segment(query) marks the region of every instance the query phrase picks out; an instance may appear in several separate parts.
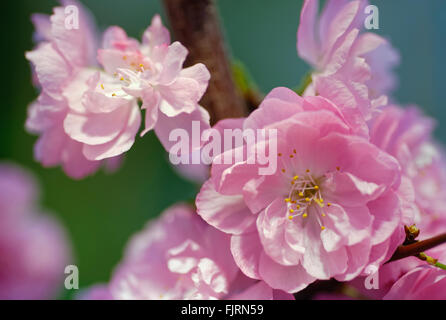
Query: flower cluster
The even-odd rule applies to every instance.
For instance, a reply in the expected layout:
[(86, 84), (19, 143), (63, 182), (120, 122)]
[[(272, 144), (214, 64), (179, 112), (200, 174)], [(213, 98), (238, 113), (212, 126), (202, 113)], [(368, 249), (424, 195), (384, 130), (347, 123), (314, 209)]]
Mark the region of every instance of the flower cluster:
[[(309, 83), (301, 96), (291, 89), (280, 87), (274, 88), (247, 118), (221, 120), (209, 132), (222, 132), (227, 129), (261, 132), (272, 130), (277, 134), (273, 137), (264, 135), (255, 141), (245, 139), (237, 146), (221, 145), (213, 155), (209, 175), (206, 166), (184, 166), (180, 169), (188, 176), (206, 180), (196, 198), (196, 209), (183, 204), (173, 206), (131, 239), (124, 256), (108, 284), (94, 286), (81, 295), (81, 299), (289, 299), (315, 281), (335, 279), (357, 297), (400, 299), (446, 299), (446, 273), (437, 262), (446, 260), (444, 245), (430, 250), (415, 257), (387, 263), (399, 246), (407, 241), (408, 230), (420, 230), (422, 238), (444, 233), (446, 226), (446, 158), (442, 149), (432, 137), (434, 122), (415, 107), (401, 107), (390, 97), (397, 81), (392, 69), (399, 62), (399, 55), (386, 39), (363, 29), (365, 0), (328, 0), (319, 17), (319, 0), (305, 0), (297, 34), (297, 54), (312, 66)], [(169, 33), (156, 14), (140, 41), (131, 38), (119, 27), (108, 27), (99, 43), (92, 19), (84, 8), (79, 12), (79, 28), (69, 31), (64, 25), (63, 7), (58, 7), (51, 17), (34, 15), (39, 44), (25, 56), (31, 61), (36, 85), (41, 94), (30, 107), (26, 128), (40, 135), (34, 154), (44, 166), (61, 165), (70, 177), (79, 178), (91, 173), (103, 164), (115, 166), (122, 154), (131, 148), (140, 127), (141, 109), (145, 109), (145, 127), (141, 135), (153, 129), (167, 151), (173, 146), (168, 136), (175, 127), (191, 131), (193, 121), (200, 121), (202, 130), (209, 129), (209, 114), (198, 103), (206, 90), (211, 75), (203, 64), (182, 68), (188, 51), (180, 42), (171, 42)], [(364, 279), (371, 267), (379, 270), (381, 277), (380, 290), (369, 292), (364, 289)], [(265, 164), (256, 161), (266, 148), (277, 161), (276, 171), (260, 175)], [(320, 294), (314, 298), (346, 298), (340, 292)], [(193, 144), (188, 157), (210, 146)]]
[[(231, 251), (238, 266), (247, 276), (264, 281), (271, 287), (289, 292), (300, 291), (316, 280), (334, 279), (345, 282), (363, 280), (371, 266), (379, 269), (405, 240), (404, 225), (418, 224), (424, 237), (434, 235), (429, 230), (432, 223), (438, 226), (438, 220), (445, 219), (444, 200), (446, 163), (441, 149), (432, 139), (433, 121), (421, 114), (415, 107), (405, 108), (389, 104), (387, 96), (396, 82), (390, 70), (398, 60), (398, 55), (386, 40), (374, 34), (361, 32), (362, 17), (367, 1), (328, 1), (318, 21), (318, 0), (306, 0), (303, 7), (297, 37), (298, 54), (314, 67), (310, 83), (301, 97), (288, 88), (276, 88), (271, 91), (256, 110), (243, 120), (242, 129), (273, 129), (277, 130), (277, 149), (278, 167), (275, 175), (258, 175), (260, 165), (253, 162), (258, 149), (247, 143), (241, 147), (246, 155), (244, 161), (237, 161), (234, 150), (228, 150), (214, 159), (210, 178), (202, 187), (196, 201), (198, 213), (211, 225), (231, 235)], [(411, 258), (383, 266), (387, 289), (380, 297), (394, 298), (429, 297), (429, 290), (437, 290), (444, 282), (446, 272), (419, 260), (420, 269), (412, 270)], [(406, 288), (418, 289), (418, 284), (411, 283), (415, 278), (423, 282), (423, 292), (413, 293)], [(229, 165), (220, 161), (225, 155), (233, 158)], [(271, 140), (256, 142), (264, 145), (271, 144)], [(438, 298), (439, 294), (432, 293), (431, 297)], [(437, 232), (444, 232), (444, 225)], [(425, 277), (424, 272), (433, 274)]]
[(292, 299), (293, 296), (279, 290), (273, 290), (263, 282), (248, 278), (239, 271), (230, 254), (230, 237), (205, 223), (188, 205), (180, 204), (167, 209), (158, 220), (148, 225), (143, 231), (132, 238), (126, 250), (124, 260), (115, 272), (110, 283), (106, 285), (93, 287), (83, 295), (82, 299), (188, 299), (259, 299), (263, 300), (280, 299)]
[(66, 173), (73, 178), (81, 178), (97, 170), (104, 162), (107, 167), (115, 167), (119, 157), (131, 148), (141, 124), (141, 112), (137, 102), (141, 101), (145, 113), (145, 127), (141, 135), (153, 129), (165, 147), (169, 148), (168, 136), (171, 128), (191, 126), (191, 120), (200, 121), (203, 129), (209, 126), (209, 115), (198, 103), (207, 87), (210, 75), (203, 63), (186, 68), (181, 67), (187, 55), (187, 49), (178, 42), (171, 43), (169, 32), (163, 25), (159, 16), (155, 16), (145, 32), (141, 43), (131, 38), (120, 27), (110, 27), (104, 33), (100, 43), (93, 19), (81, 5), (72, 1), (63, 1), (64, 6), (74, 4), (79, 11), (79, 24), (77, 28), (67, 28), (64, 7), (56, 7), (52, 16), (33, 15), (38, 43), (35, 49), (25, 55), (32, 64), (35, 82), (41, 93), (30, 107), (26, 124), (27, 130), (40, 136), (35, 148), (35, 158), (45, 166), (61, 165)]

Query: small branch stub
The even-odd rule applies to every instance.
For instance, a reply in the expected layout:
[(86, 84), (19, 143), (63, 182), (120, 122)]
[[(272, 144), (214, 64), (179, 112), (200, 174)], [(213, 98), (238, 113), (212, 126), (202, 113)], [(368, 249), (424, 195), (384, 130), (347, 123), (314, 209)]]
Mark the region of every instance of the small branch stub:
[(443, 233), (434, 237), (420, 241), (417, 241), (406, 245), (404, 244), (398, 247), (393, 255), (388, 262), (399, 260), (411, 256), (417, 256), (421, 253), (441, 244), (446, 243), (446, 233)]

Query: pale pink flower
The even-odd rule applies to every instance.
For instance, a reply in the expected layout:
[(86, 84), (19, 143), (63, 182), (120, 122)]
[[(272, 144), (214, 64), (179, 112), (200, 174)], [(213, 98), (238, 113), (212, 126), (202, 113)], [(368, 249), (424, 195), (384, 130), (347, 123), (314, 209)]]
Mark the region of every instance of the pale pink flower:
[(36, 202), (37, 191), (34, 179), (26, 172), (13, 164), (0, 164), (0, 299), (46, 299), (55, 298), (58, 290), (62, 288), (64, 276), (64, 270), (69, 261), (70, 250), (65, 233), (61, 226), (54, 218), (40, 214)]
[(372, 118), (377, 108), (387, 104), (387, 95), (395, 85), (396, 80), (391, 70), (398, 62), (399, 56), (386, 40), (376, 34), (360, 32), (365, 19), (364, 9), (368, 2), (361, 0), (350, 1), (344, 0), (340, 1), (328, 0), (318, 20), (318, 0), (306, 0), (302, 9), (297, 37), (297, 47), (299, 55), (313, 67), (312, 82), (306, 90), (305, 95), (321, 95), (335, 102), (344, 114), (349, 123), (357, 133), (367, 136), (367, 129), (366, 122)]
[[(382, 299), (391, 300), (395, 299), (400, 300), (446, 300), (446, 271), (432, 266), (424, 265), (416, 268), (410, 271), (398, 280), (392, 287), (387, 295)], [(446, 258), (444, 254), (442, 257)]]
[[(33, 19), (37, 32), (36, 38), (42, 40), (33, 51), (27, 52), (26, 57), (32, 62), (36, 84), (41, 90), (40, 96), (29, 108), (26, 125), (27, 131), (41, 135), (35, 146), (35, 158), (45, 166), (61, 165), (66, 173), (73, 178), (81, 178), (97, 170), (102, 163), (102, 159), (114, 157), (129, 149), (139, 127), (140, 117), (136, 102), (129, 99), (111, 99), (113, 94), (95, 93), (95, 86), (101, 76), (90, 68), (96, 67), (95, 58), (97, 47), (96, 34), (90, 14), (78, 3), (73, 1), (63, 1), (64, 5), (75, 4), (79, 11), (79, 29), (68, 29), (65, 25), (66, 16), (63, 7), (56, 7), (51, 17), (44, 15), (34, 15)], [(103, 83), (113, 83), (117, 80), (106, 78)]]
[(10, 164), (0, 164), (0, 210), (2, 221), (4, 222), (9, 219), (14, 220), (18, 219), (21, 215), (30, 213), (33, 209), (34, 204), (38, 197), (36, 183), (32, 177), (17, 166)]
[(275, 299), (293, 298), (289, 295), (272, 289), (262, 282), (252, 280), (240, 273), (230, 253), (230, 237), (206, 224), (188, 205), (176, 205), (165, 211), (159, 219), (149, 224), (143, 231), (132, 238), (127, 248), (124, 259), (118, 267), (109, 284), (94, 287), (83, 295), (82, 299), (227, 299), (231, 298), (242, 299)]
[(209, 72), (203, 64), (199, 63), (187, 68), (182, 67), (188, 53), (186, 48), (179, 42), (170, 43), (170, 33), (163, 25), (159, 16), (155, 14), (151, 24), (143, 34), (142, 43), (127, 37), (125, 31), (118, 27), (110, 27), (106, 32), (104, 38), (104, 49), (98, 50), (98, 59), (108, 73), (114, 75), (121, 80), (123, 90), (132, 96), (140, 98), (143, 102), (142, 107), (145, 111), (145, 128), (142, 135), (153, 129), (164, 146), (168, 151), (172, 143), (169, 139), (169, 134), (173, 128), (183, 128), (191, 131), (191, 121), (200, 121), (202, 130), (209, 128), (209, 116), (206, 110), (197, 104), (207, 88), (210, 76)]
[(423, 216), (428, 215), (437, 215), (443, 212), (446, 205), (446, 163), (443, 149), (433, 141), (432, 134), (434, 126), (434, 120), (422, 114), (416, 107), (402, 108), (395, 106), (389, 106), (371, 123), (370, 136), (371, 142), (387, 152), (398, 160), (402, 167), (404, 175), (410, 180), (414, 188), (415, 202), (423, 215), (416, 218), (415, 222), (422, 223)]
[[(214, 160), (210, 178), (203, 186), (196, 200), (198, 213), (209, 223), (227, 233), (232, 234), (231, 249), (237, 264), (247, 276), (263, 280), (272, 287), (290, 292), (300, 291), (316, 279), (328, 279), (334, 277), (340, 281), (350, 280), (362, 273), (367, 265), (384, 263), (404, 238), (402, 220), (402, 201), (399, 195), (401, 176), (400, 166), (396, 160), (366, 140), (353, 134), (336, 105), (321, 97), (300, 97), (291, 90), (284, 88), (275, 88), (244, 122), (243, 129), (277, 129), (278, 169), (273, 175), (259, 175), (260, 164), (250, 164), (260, 146), (271, 142), (262, 140), (254, 146), (244, 146), (245, 161), (235, 161), (232, 149)], [(232, 164), (218, 164), (229, 151), (232, 155)]]
[(95, 161), (116, 157), (129, 150), (133, 144), (141, 122), (141, 114), (136, 100), (122, 91), (118, 80), (104, 73), (92, 70), (84, 69), (75, 77), (66, 89), (66, 94), (69, 110), (63, 122), (64, 131), (75, 141), (82, 143), (82, 153), (88, 160)]

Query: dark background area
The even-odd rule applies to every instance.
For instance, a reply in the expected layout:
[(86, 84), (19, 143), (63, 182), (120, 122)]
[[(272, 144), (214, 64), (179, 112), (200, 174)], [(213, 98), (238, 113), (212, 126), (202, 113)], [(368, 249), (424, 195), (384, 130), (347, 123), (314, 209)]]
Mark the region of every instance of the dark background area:
[[(31, 83), (31, 74), (28, 62), (24, 59), (24, 52), (33, 48), (30, 15), (37, 12), (50, 14), (57, 2), (48, 0), (2, 1), (2, 61), (1, 80), (2, 96), (0, 112), (0, 160), (18, 163), (34, 172), (41, 184), (42, 206), (60, 219), (67, 230), (71, 239), (76, 262), (80, 271), (80, 283), (83, 288), (94, 283), (107, 281), (113, 268), (122, 256), (123, 248), (130, 235), (142, 228), (147, 221), (175, 202), (192, 200), (199, 187), (179, 177), (169, 165), (167, 156), (153, 133), (137, 139), (133, 147), (128, 153), (121, 169), (113, 174), (98, 173), (81, 181), (75, 181), (67, 177), (60, 168), (45, 169), (33, 160), (33, 147), (36, 137), (27, 134), (24, 129), (27, 105), (38, 95)], [(380, 29), (376, 32), (390, 39), (401, 55), (401, 64), (397, 71), (401, 81), (394, 97), (402, 104), (417, 104), (440, 123), (446, 123), (446, 107), (443, 102), (446, 68), (446, 0), (378, 0), (370, 2), (378, 6), (380, 15)], [(296, 56), (296, 34), (302, 1), (296, 0), (273, 1), (269, 0), (219, 0), (218, 5), (231, 55), (244, 63), (261, 89), (266, 92), (277, 86), (295, 87), (310, 68)], [(155, 13), (161, 13), (164, 23), (168, 25), (160, 0), (92, 0), (83, 2), (93, 13), (101, 30), (111, 25), (120, 25), (132, 36), (139, 39)], [(446, 125), (438, 125), (436, 135), (441, 142), (446, 142)]]

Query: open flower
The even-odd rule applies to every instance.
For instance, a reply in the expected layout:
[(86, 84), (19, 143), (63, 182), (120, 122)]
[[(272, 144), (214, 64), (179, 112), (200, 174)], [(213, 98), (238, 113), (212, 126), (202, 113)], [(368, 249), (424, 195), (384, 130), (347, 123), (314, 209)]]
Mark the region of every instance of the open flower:
[[(99, 45), (93, 23), (87, 11), (74, 1), (63, 1), (64, 5), (75, 4), (79, 11), (79, 29), (66, 28), (64, 7), (56, 7), (52, 16), (38, 15), (33, 17), (37, 32), (35, 38), (40, 41), (36, 48), (25, 55), (32, 62), (36, 86), (42, 90), (39, 98), (29, 107), (26, 129), (41, 136), (35, 147), (35, 158), (45, 166), (61, 165), (66, 173), (73, 178), (81, 178), (95, 171), (103, 164), (117, 163), (116, 158), (130, 149), (140, 128), (141, 116), (137, 99), (143, 100), (142, 108), (146, 109), (145, 132), (153, 129), (167, 150), (172, 144), (168, 136), (174, 128), (183, 128), (191, 132), (193, 120), (199, 122), (202, 130), (209, 128), (209, 113), (197, 103), (206, 90), (210, 75), (203, 63), (187, 68), (181, 68), (188, 52), (179, 42), (170, 43), (170, 34), (162, 25), (159, 16), (155, 16), (151, 24), (144, 34), (142, 44), (128, 37), (123, 30), (117, 27), (108, 28), (103, 37), (103, 48), (98, 51)], [(99, 69), (96, 60), (96, 52), (99, 59), (105, 70)]]
[(405, 176), (410, 180), (414, 188), (415, 202), (421, 212), (421, 216), (416, 219), (418, 225), (421, 229), (424, 224), (422, 219), (427, 218), (427, 215), (437, 216), (443, 212), (446, 204), (446, 164), (444, 152), (440, 146), (433, 139), (432, 133), (434, 126), (434, 120), (423, 115), (417, 107), (402, 108), (395, 106), (390, 106), (384, 110), (371, 124), (370, 136), (371, 142), (395, 157), (401, 165)]
[[(217, 157), (212, 165), (211, 178), (204, 184), (196, 200), (198, 212), (207, 222), (223, 231), (233, 235), (231, 249), (237, 264), (245, 274), (253, 278), (262, 279), (272, 287), (290, 292), (301, 290), (316, 279), (327, 279), (334, 277), (339, 280), (350, 280), (360, 274), (368, 264), (379, 264), (385, 261), (404, 238), (402, 223), (402, 203), (398, 191), (400, 187), (401, 171), (399, 164), (395, 159), (364, 139), (352, 134), (352, 129), (342, 117), (336, 105), (321, 97), (302, 98), (287, 88), (276, 88), (265, 98), (260, 107), (243, 122), (244, 129), (277, 129), (277, 149), (278, 169), (271, 175), (259, 175), (260, 164), (251, 161), (259, 150), (258, 146), (271, 143), (271, 141), (260, 141), (254, 146), (247, 145), (243, 146), (246, 157), (242, 162), (232, 157), (232, 164), (226, 164)], [(233, 150), (228, 150), (220, 156), (234, 155)]]
[(168, 140), (171, 129), (180, 127), (191, 130), (191, 121), (200, 121), (202, 130), (209, 128), (209, 116), (206, 110), (197, 104), (206, 90), (210, 77), (209, 71), (203, 64), (199, 63), (187, 68), (182, 67), (188, 53), (186, 48), (179, 42), (170, 43), (170, 33), (162, 24), (161, 19), (157, 14), (152, 20), (151, 24), (143, 34), (142, 43), (138, 43), (135, 39), (128, 38), (124, 30), (118, 27), (110, 27), (106, 32), (104, 38), (104, 48), (98, 51), (98, 59), (108, 73), (113, 75), (121, 81), (123, 90), (132, 96), (142, 99), (142, 107), (145, 111), (145, 128), (142, 135), (153, 129), (164, 146), (168, 151), (172, 143)]
[(2, 163), (0, 167), (0, 299), (48, 299), (55, 298), (58, 290), (62, 287), (65, 267), (69, 261), (70, 251), (65, 233), (58, 222), (51, 217), (42, 215), (36, 203), (37, 197), (37, 187), (32, 177), (22, 169), (14, 165)]
[[(37, 39), (41, 41), (34, 50), (27, 52), (26, 56), (33, 66), (34, 76), (41, 93), (37, 100), (29, 107), (26, 127), (28, 131), (40, 135), (39, 139), (35, 146), (35, 158), (45, 166), (61, 165), (66, 173), (73, 178), (82, 178), (95, 171), (103, 164), (102, 159), (109, 158), (108, 163), (116, 161), (112, 158), (129, 149), (139, 125), (139, 115), (135, 101), (115, 99), (111, 101), (105, 95), (102, 99), (89, 92), (99, 76), (91, 69), (97, 66), (95, 58), (97, 47), (96, 34), (93, 22), (89, 14), (78, 2), (64, 0), (63, 5), (75, 4), (79, 11), (79, 29), (69, 29), (65, 27), (65, 18), (64, 7), (56, 7), (52, 16), (38, 15), (32, 16), (37, 32)], [(115, 82), (114, 78), (107, 82)]]
[(290, 299), (292, 296), (280, 291), (272, 289), (264, 283), (250, 279), (240, 273), (230, 253), (230, 240), (229, 236), (208, 225), (189, 207), (185, 205), (177, 205), (168, 209), (159, 219), (151, 223), (140, 233), (133, 237), (127, 248), (124, 260), (117, 269), (109, 285), (102, 285), (94, 287), (85, 293), (81, 298), (86, 299), (230, 299)]
[(318, 20), (318, 0), (306, 0), (302, 9), (297, 38), (297, 47), (299, 55), (313, 67), (312, 82), (306, 90), (305, 94), (312, 95), (318, 94), (331, 100), (344, 112), (349, 123), (357, 133), (367, 136), (368, 132), (366, 122), (372, 118), (377, 108), (387, 104), (387, 95), (395, 85), (396, 80), (391, 70), (399, 62), (399, 56), (386, 40), (374, 33), (359, 33), (365, 18), (364, 11), (367, 1), (360, 0), (350, 1), (342, 1), (328, 0)]
[(84, 69), (76, 77), (66, 89), (66, 95), (68, 102), (68, 112), (63, 123), (64, 131), (75, 141), (82, 143), (82, 153), (88, 160), (95, 161), (115, 157), (129, 150), (133, 143), (140, 126), (141, 120), (140, 111), (136, 100), (122, 91), (118, 80), (102, 72)]

